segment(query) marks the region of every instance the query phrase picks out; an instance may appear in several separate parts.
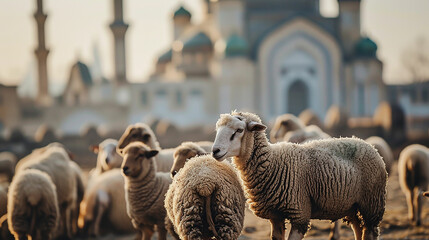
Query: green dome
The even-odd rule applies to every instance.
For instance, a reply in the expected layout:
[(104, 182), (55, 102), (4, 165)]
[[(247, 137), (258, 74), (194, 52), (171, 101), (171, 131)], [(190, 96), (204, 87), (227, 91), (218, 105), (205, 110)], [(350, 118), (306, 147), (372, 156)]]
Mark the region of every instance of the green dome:
[(191, 18), (191, 13), (182, 6), (177, 10), (176, 10), (174, 14), (174, 18), (178, 17), (179, 16), (186, 16), (190, 18)]
[(376, 53), (378, 48), (376, 43), (369, 38), (367, 37), (363, 37), (365, 38), (362, 38), (356, 43), (355, 48), (355, 53), (357, 56), (366, 57), (376, 57)]
[(225, 54), (226, 57), (247, 56), (248, 50), (248, 45), (246, 41), (246, 40), (235, 34), (232, 34), (227, 41), (226, 45)]
[(198, 33), (184, 43), (183, 49), (184, 51), (194, 49), (204, 48), (205, 47), (212, 48), (213, 45), (211, 40), (210, 39), (205, 33), (201, 32)]
[(172, 57), (172, 51), (170, 48), (168, 51), (163, 54), (158, 58), (158, 62), (160, 63), (163, 62), (167, 62), (171, 61)]

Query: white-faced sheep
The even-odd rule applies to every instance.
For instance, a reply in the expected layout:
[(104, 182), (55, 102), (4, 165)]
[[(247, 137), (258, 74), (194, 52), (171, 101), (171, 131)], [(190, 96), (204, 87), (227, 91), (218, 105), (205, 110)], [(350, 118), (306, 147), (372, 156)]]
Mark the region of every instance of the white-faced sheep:
[(216, 161), (212, 156), (206, 155), (192, 158), (185, 165), (175, 177), (166, 195), (165, 206), (170, 220), (181, 239), (210, 239), (215, 236), (218, 239), (237, 239), (240, 234), (243, 227), (245, 203), (245, 196), (237, 173), (231, 164), (225, 161), (221, 162)]
[(73, 224), (72, 226), (73, 213), (76, 209), (77, 199), (76, 173), (70, 163), (69, 153), (62, 147), (54, 145), (51, 147), (42, 148), (43, 150), (34, 151), (30, 156), (26, 158), (25, 162), (17, 168), (17, 172), (27, 169), (37, 169), (48, 174), (51, 178), (56, 187), (58, 201), (60, 212), (60, 225), (58, 234), (62, 235), (66, 238), (71, 238), (72, 236)]
[(421, 193), (428, 190), (429, 180), (429, 149), (426, 147), (418, 144), (414, 144), (405, 148), (400, 154), (398, 164), (399, 182), (402, 190), (406, 196), (408, 208), (408, 215), (411, 222), (419, 226), (421, 223), (421, 219), (422, 197)]
[(120, 169), (113, 169), (103, 173), (94, 179), (92, 184), (85, 193), (84, 199), (81, 204), (79, 220), (79, 226), (85, 234), (96, 237), (104, 233), (100, 231), (108, 228), (107, 232), (112, 232), (122, 234), (135, 232), (130, 218), (127, 214), (124, 186), (125, 182)]
[(375, 136), (373, 136), (368, 138), (364, 140), (375, 147), (385, 163), (387, 173), (390, 175), (392, 166), (394, 162), (394, 158), (393, 153), (389, 145), (383, 138)]
[(97, 176), (105, 172), (115, 168), (120, 168), (122, 161), (122, 157), (117, 153), (116, 148), (118, 144), (118, 141), (114, 139), (107, 139), (97, 145), (91, 145), (90, 148), (93, 152), (97, 154), (97, 160), (96, 167), (90, 171), (88, 179), (88, 188), (92, 179)]
[(185, 165), (186, 161), (196, 156), (200, 156), (208, 153), (212, 151), (211, 150), (212, 144), (210, 144), (210, 149), (204, 149), (197, 144), (193, 142), (183, 142), (182, 144), (177, 147), (176, 148), (174, 154), (174, 163), (170, 171), (172, 179), (176, 175), (179, 170)]
[(9, 228), (15, 238), (20, 240), (27, 239), (27, 234), (33, 239), (53, 239), (59, 217), (59, 212), (56, 192), (56, 188), (49, 175), (37, 169), (27, 169), (18, 173), (15, 177), (10, 186), (8, 201), (8, 222)]
[(8, 182), (11, 182), (15, 172), (16, 157), (13, 153), (7, 152), (1, 152), (0, 155), (0, 176), (3, 175), (6, 177)]
[(257, 216), (270, 220), (272, 228), (272, 239), (284, 239), (285, 231), (285, 219), (289, 219), (292, 226), (289, 239), (302, 239), (308, 228), (310, 219), (318, 219), (335, 220), (344, 218), (352, 224), (356, 239), (366, 239), (377, 238), (379, 234), (378, 226), (382, 219), (385, 208), (387, 173), (383, 161), (373, 146), (357, 138), (347, 138), (318, 140), (303, 144), (296, 144), (284, 142), (270, 145), (265, 134), (266, 126), (262, 124), (260, 118), (253, 113), (234, 112), (230, 114), (222, 114), (216, 125), (217, 134), (213, 149), (213, 156), (220, 161), (231, 156), (241, 176), (249, 201), (250, 207)]
[(154, 232), (154, 226), (157, 225), (158, 235), (158, 239), (162, 240), (166, 240), (167, 231), (165, 227), (165, 221), (166, 211), (164, 207), (164, 203), (165, 195), (168, 189), (169, 185), (172, 181), (168, 173), (164, 173), (156, 172), (155, 157), (159, 150), (154, 150), (140, 142), (132, 142), (126, 146), (123, 152), (122, 172), (125, 179), (125, 191), (127, 208), (127, 212), (131, 219), (134, 227), (141, 232), (145, 240), (150, 240)]

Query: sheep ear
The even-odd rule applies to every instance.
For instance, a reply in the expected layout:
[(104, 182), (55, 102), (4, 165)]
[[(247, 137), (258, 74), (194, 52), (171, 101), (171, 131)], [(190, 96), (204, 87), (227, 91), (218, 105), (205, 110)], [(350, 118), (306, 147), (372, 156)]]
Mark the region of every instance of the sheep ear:
[(147, 152), (146, 151), (145, 155), (147, 158), (151, 158), (157, 155), (159, 152), (158, 150), (151, 150)]
[(89, 149), (96, 154), (98, 154), (99, 150), (99, 145), (90, 145)]
[(250, 131), (264, 131), (267, 127), (264, 125), (260, 123), (253, 121), (252, 121), (248, 123), (247, 128)]

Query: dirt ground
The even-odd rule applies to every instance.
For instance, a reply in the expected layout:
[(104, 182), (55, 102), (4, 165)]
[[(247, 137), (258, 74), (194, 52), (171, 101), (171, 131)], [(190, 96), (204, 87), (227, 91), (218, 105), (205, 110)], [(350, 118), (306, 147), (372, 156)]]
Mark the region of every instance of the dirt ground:
[[(394, 165), (388, 181), (388, 192), (386, 210), (381, 226), (381, 234), (380, 239), (429, 239), (429, 199), (423, 201), (424, 203), (422, 214), (422, 226), (419, 227), (411, 226), (407, 218), (407, 207), (405, 197), (400, 188), (398, 180), (397, 165)], [(252, 214), (250, 210), (246, 209), (246, 214), (243, 233), (239, 239), (244, 240), (269, 240), (270, 226), (267, 220), (261, 219)], [(330, 228), (332, 224), (328, 221), (313, 220), (311, 223), (311, 228), (305, 237), (305, 239), (328, 239)], [(341, 223), (341, 239), (354, 239), (353, 233), (350, 227), (344, 223)], [(132, 236), (120, 236), (109, 235), (102, 238), (104, 240), (111, 240), (115, 239), (120, 240), (130, 240), (135, 238)], [(289, 224), (287, 224), (288, 231), (290, 228)], [(157, 239), (156, 236), (152, 239)]]

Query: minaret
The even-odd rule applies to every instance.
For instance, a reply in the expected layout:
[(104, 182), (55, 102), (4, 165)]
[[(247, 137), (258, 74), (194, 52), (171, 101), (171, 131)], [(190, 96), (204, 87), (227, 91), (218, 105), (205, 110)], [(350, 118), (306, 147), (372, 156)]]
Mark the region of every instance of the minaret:
[(125, 42), (125, 34), (128, 28), (128, 24), (124, 23), (123, 18), (123, 0), (113, 0), (114, 6), (113, 5), (114, 15), (114, 20), (112, 24), (110, 24), (110, 28), (114, 36), (114, 53), (115, 75), (115, 81), (118, 83), (123, 83), (127, 82), (126, 73), (126, 65)]
[(49, 104), (50, 100), (48, 89), (47, 62), (47, 57), (49, 53), (49, 49), (46, 49), (45, 42), (45, 29), (44, 27), (47, 16), (43, 11), (43, 0), (37, 0), (37, 11), (35, 12), (34, 17), (37, 23), (38, 33), (38, 46), (35, 51), (35, 53), (38, 63), (38, 90), (37, 101), (41, 104), (46, 105), (44, 104)]

